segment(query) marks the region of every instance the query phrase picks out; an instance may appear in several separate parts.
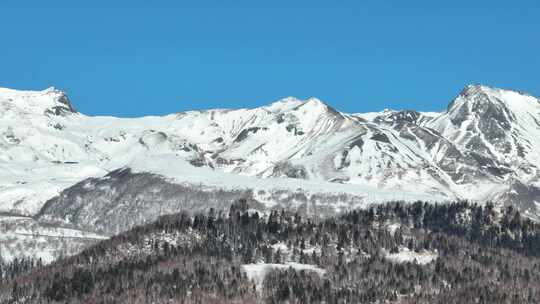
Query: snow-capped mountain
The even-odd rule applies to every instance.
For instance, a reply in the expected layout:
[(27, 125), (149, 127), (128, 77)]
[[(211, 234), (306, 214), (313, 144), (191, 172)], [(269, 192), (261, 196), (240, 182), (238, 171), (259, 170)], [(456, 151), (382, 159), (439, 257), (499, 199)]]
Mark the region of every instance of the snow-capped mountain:
[[(261, 193), (257, 199), (268, 206), (276, 203), (271, 193), (277, 191), (346, 194), (361, 203), (395, 199), (440, 201), (458, 199), (469, 199), (482, 202), (492, 200), (498, 203), (514, 203), (535, 218), (540, 184), (540, 104), (537, 98), (516, 92), (475, 85), (466, 87), (450, 104), (445, 112), (427, 113), (410, 110), (386, 110), (379, 113), (351, 114), (341, 113), (316, 98), (301, 100), (290, 97), (266, 106), (252, 109), (192, 111), (158, 117), (124, 118), (87, 116), (77, 112), (65, 93), (52, 88), (42, 91), (23, 91), (0, 89), (0, 211), (24, 215), (37, 215), (47, 200), (64, 197), (62, 191), (89, 178), (101, 178), (118, 169), (129, 168), (134, 173), (150, 173), (173, 183), (196, 185), (210, 189), (247, 190)], [(82, 200), (70, 191), (69, 201)], [(336, 208), (350, 208), (336, 203)]]
[(425, 113), (409, 110), (362, 114), (344, 114), (315, 98), (304, 100), (286, 98), (270, 105), (254, 109), (191, 111), (160, 117), (145, 117), (132, 119), (87, 116), (77, 112), (64, 93), (53, 88), (37, 92), (0, 89), (0, 141), (2, 174), (0, 181), (1, 210), (29, 215), (36, 214), (46, 201), (68, 187), (86, 178), (103, 176), (113, 170), (128, 167), (135, 171), (155, 173), (182, 181), (220, 187), (250, 185), (254, 188), (270, 188), (281, 183), (277, 188), (308, 188), (313, 191), (324, 192), (369, 193), (392, 191), (397, 195), (420, 194), (437, 199), (469, 199), (481, 201), (508, 196), (516, 184), (534, 188), (539, 185), (540, 145), (540, 107), (538, 99), (521, 93), (475, 85), (466, 87), (443, 113)]
[[(3, 174), (0, 178), (0, 211), (29, 215), (35, 215), (47, 200), (58, 195), (63, 190), (86, 178), (103, 176), (116, 169), (128, 167), (134, 171), (154, 173), (183, 182), (223, 188), (304, 189), (315, 192), (337, 192), (359, 194), (375, 199), (381, 193), (381, 200), (393, 198), (418, 198), (420, 194), (398, 190), (403, 183), (396, 178), (395, 185), (385, 187), (380, 183), (390, 183), (390, 178), (384, 178), (388, 169), (373, 169), (379, 166), (376, 162), (355, 167), (361, 176), (352, 178), (343, 162), (349, 162), (348, 151), (356, 149), (370, 149), (382, 155), (364, 155), (369, 158), (384, 158), (391, 149), (385, 138), (393, 138), (390, 130), (386, 130), (352, 116), (340, 113), (315, 98), (303, 101), (292, 98), (282, 100), (268, 106), (254, 109), (194, 111), (159, 117), (146, 117), (131, 119), (108, 117), (92, 117), (76, 112), (64, 93), (54, 89), (35, 92), (1, 89), (0, 94), (1, 113), (0, 130), (2, 135), (0, 164)], [(423, 198), (439, 199), (450, 196), (435, 187), (426, 186)], [(397, 141), (400, 148), (405, 149), (405, 144)], [(411, 161), (399, 156), (401, 162)], [(345, 185), (336, 185), (328, 182), (339, 182)]]
[[(192, 111), (158, 117), (124, 118), (87, 116), (76, 111), (66, 94), (53, 88), (42, 91), (23, 91), (0, 89), (0, 212), (28, 216), (88, 230), (97, 225), (94, 232), (114, 233), (155, 218), (161, 214), (184, 208), (195, 210), (201, 196), (217, 202), (209, 193), (223, 190), (229, 200), (248, 198), (262, 208), (285, 207), (311, 212), (334, 212), (376, 202), (392, 200), (412, 201), (416, 200), (439, 201), (466, 199), (482, 202), (491, 200), (499, 204), (513, 204), (532, 218), (538, 218), (540, 200), (540, 101), (534, 97), (517, 92), (475, 85), (466, 87), (442, 113), (429, 113), (410, 110), (350, 114), (342, 113), (315, 98), (304, 100), (286, 98), (269, 105), (253, 109)], [(186, 194), (190, 188), (198, 195)]]

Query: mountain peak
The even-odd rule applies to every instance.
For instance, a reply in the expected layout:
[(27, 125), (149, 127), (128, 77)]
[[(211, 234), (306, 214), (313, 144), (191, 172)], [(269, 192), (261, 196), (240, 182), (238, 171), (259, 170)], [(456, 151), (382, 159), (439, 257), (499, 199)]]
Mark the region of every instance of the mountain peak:
[(57, 89), (56, 87), (52, 86), (51, 86), (46, 89), (40, 92), (42, 92), (46, 94), (53, 93), (53, 94), (56, 93), (64, 94), (66, 93), (62, 91)]
[(271, 111), (274, 112), (280, 112), (288, 110), (290, 110), (297, 107), (303, 103), (303, 101), (291, 96), (279, 100), (265, 107), (266, 109)]
[(301, 100), (297, 98), (293, 97), (287, 97), (273, 103), (268, 106), (264, 107), (264, 108), (273, 112), (280, 112), (292, 110), (301, 108), (304, 110), (318, 112), (322, 111), (327, 112), (338, 112), (327, 104), (319, 99), (314, 97), (311, 97), (305, 100)]
[(469, 84), (460, 92), (459, 96), (468, 97), (484, 94), (491, 97), (494, 97), (503, 101), (512, 97), (511, 94), (514, 98), (518, 96), (537, 99), (531, 95), (527, 93), (517, 90), (499, 88), (480, 84)]
[(481, 85), (467, 85), (449, 105), (447, 109), (447, 112), (450, 116), (452, 122), (457, 125), (471, 119), (478, 119), (483, 120), (494, 119), (508, 123), (511, 114), (508, 110), (505, 101), (500, 95), (501, 90)]
[(298, 107), (298, 108), (307, 111), (315, 113), (325, 114), (329, 114), (335, 117), (343, 118), (343, 117), (340, 112), (335, 109), (329, 105), (317, 98), (313, 97), (311, 97), (304, 101), (305, 102)]
[(0, 103), (7, 109), (17, 109), (25, 113), (30, 113), (52, 115), (58, 115), (63, 116), (72, 113), (77, 113), (77, 112), (71, 103), (66, 93), (53, 87), (49, 87), (47, 89), (39, 91), (21, 90), (17, 90), (5, 88), (0, 88)]
[(325, 105), (323, 106), (327, 106), (326, 103), (322, 102), (320, 99), (313, 97), (309, 97), (305, 102), (305, 104), (310, 104), (318, 106)]
[(469, 84), (459, 93), (458, 98), (461, 97), (470, 100), (474, 100), (478, 96), (483, 96), (489, 100), (493, 101), (497, 99), (505, 99), (500, 96), (508, 93), (513, 94), (522, 95), (526, 96), (527, 94), (513, 90), (504, 89), (480, 84)]

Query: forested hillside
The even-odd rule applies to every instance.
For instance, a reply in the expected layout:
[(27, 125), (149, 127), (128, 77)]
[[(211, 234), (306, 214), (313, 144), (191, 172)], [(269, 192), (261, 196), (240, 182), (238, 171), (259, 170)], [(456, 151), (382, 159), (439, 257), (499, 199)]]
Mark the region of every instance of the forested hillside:
[(499, 210), (490, 205), (476, 206), (463, 201), (441, 206), (419, 202), (412, 204), (392, 203), (350, 212), (337, 217), (322, 219), (306, 218), (294, 213), (275, 210), (265, 216), (247, 208), (246, 201), (237, 201), (226, 215), (214, 211), (194, 216), (179, 214), (162, 217), (154, 223), (138, 227), (92, 246), (79, 254), (44, 266), (39, 261), (17, 260), (1, 267), (0, 303), (309, 303), (539, 303), (540, 296), (540, 225), (522, 217), (513, 207)]

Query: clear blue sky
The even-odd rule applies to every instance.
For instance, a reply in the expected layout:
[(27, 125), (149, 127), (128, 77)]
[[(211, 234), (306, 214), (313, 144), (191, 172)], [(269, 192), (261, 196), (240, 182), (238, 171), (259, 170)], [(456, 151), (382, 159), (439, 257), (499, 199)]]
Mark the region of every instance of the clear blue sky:
[(22, 89), (42, 89), (55, 86), (68, 92), (75, 106), (83, 113), (129, 116), (169, 113), (198, 108), (259, 106), (287, 96), (318, 97), (342, 111), (357, 112), (377, 111), (384, 108), (434, 110), (442, 109), (469, 82), (522, 90), (540, 97), (540, 6), (537, 1), (382, 1), (149, 1), (81, 1), (1, 0), (0, 5), (0, 86)]

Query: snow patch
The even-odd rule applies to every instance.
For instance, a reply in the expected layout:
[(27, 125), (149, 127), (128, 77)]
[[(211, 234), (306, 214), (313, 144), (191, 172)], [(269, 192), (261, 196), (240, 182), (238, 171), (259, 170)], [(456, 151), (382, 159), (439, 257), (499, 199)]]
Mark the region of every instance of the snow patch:
[(242, 266), (242, 267), (248, 278), (250, 280), (254, 282), (258, 291), (262, 290), (264, 279), (269, 271), (276, 269), (284, 270), (289, 269), (293, 269), (299, 271), (311, 271), (316, 273), (320, 276), (323, 276), (327, 271), (314, 265), (297, 263), (293, 262), (288, 262), (284, 264), (261, 263), (255, 264), (246, 264)]
[(396, 263), (415, 263), (420, 265), (424, 265), (428, 264), (438, 258), (438, 252), (427, 251), (417, 252), (411, 250), (406, 247), (400, 247), (398, 252), (394, 253), (384, 252), (385, 258), (390, 261)]

